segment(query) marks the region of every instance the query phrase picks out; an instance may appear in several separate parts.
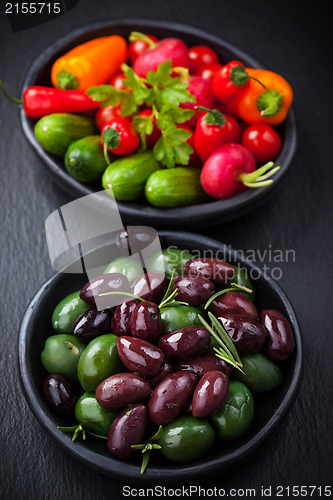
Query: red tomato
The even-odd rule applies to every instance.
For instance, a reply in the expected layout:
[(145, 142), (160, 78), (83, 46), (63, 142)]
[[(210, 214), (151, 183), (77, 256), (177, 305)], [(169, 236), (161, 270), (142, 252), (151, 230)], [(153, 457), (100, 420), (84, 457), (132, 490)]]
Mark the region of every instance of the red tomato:
[(104, 124), (113, 119), (114, 118), (121, 116), (120, 106), (110, 106), (106, 107), (100, 107), (97, 112), (95, 117), (96, 123), (99, 129), (101, 130)]
[(226, 125), (225, 123), (226, 128), (225, 135), (225, 142), (232, 142), (236, 143), (240, 142), (241, 138), (241, 127), (238, 121), (231, 115), (225, 113), (224, 115), (226, 119)]
[(191, 74), (197, 74), (200, 69), (205, 65), (212, 64), (218, 64), (219, 60), (217, 55), (215, 51), (213, 51), (210, 47), (202, 45), (198, 45), (190, 48), (188, 53), (190, 62), (189, 69)]
[(190, 132), (191, 136), (187, 139), (186, 143), (190, 145), (194, 150), (194, 152), (190, 155), (188, 167), (200, 167), (202, 166), (202, 162), (195, 148), (194, 141), (194, 130), (190, 127), (186, 125), (182, 124), (178, 124), (177, 128), (181, 128)]
[(114, 136), (110, 142), (107, 149), (111, 152), (118, 155), (128, 155), (135, 152), (138, 148), (140, 144), (139, 138), (135, 131), (134, 127), (130, 121), (123, 117), (116, 117), (103, 125), (101, 132), (101, 142), (104, 147), (103, 136), (104, 132), (108, 129), (112, 129), (118, 132)]
[[(146, 42), (142, 40), (137, 40), (129, 43), (129, 61), (132, 65), (134, 63), (135, 59), (147, 49), (149, 48), (149, 43)], [(152, 35), (148, 34), (144, 35), (147, 36), (150, 40), (154, 42), (158, 42), (158, 38)]]
[(269, 125), (265, 123), (257, 123), (248, 127), (244, 132), (242, 136), (241, 142), (255, 157), (256, 161), (264, 163), (275, 159), (281, 150), (282, 144), (281, 138), (277, 131)]
[(113, 77), (110, 82), (110, 86), (111, 85), (118, 90), (125, 90), (126, 88), (124, 85), (123, 80), (126, 79), (124, 72), (120, 72), (113, 76)]
[[(153, 126), (153, 130), (151, 134), (150, 135), (146, 135), (146, 141), (147, 147), (148, 149), (152, 149), (158, 140), (161, 136), (161, 132), (159, 128), (157, 127), (156, 123), (156, 119), (155, 115), (152, 119)], [(152, 109), (151, 111), (150, 107), (139, 112), (137, 116), (146, 117), (150, 116), (152, 113)]]
[(209, 81), (212, 85), (212, 80), (214, 75), (221, 67), (221, 65), (217, 64), (209, 64), (201, 67), (199, 71), (197, 72), (197, 76), (199, 76), (205, 80)]

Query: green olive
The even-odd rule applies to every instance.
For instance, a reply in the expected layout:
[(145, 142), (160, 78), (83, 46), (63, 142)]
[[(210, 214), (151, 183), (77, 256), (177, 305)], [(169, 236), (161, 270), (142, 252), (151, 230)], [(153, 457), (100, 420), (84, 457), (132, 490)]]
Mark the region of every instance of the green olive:
[(264, 354), (258, 352), (256, 353), (240, 355), (242, 361), (244, 374), (237, 370), (235, 370), (234, 377), (248, 386), (253, 392), (258, 393), (266, 392), (272, 390), (281, 384), (283, 380), (281, 370), (277, 363), (267, 358)]
[(81, 290), (79, 290), (70, 294), (60, 301), (53, 311), (52, 320), (52, 325), (54, 329), (57, 333), (66, 334), (72, 334), (74, 324), (78, 317), (83, 313), (92, 308), (92, 306), (86, 303), (79, 297)]
[(254, 410), (254, 404), (252, 394), (246, 385), (240, 382), (231, 380), (229, 387), (229, 393), (226, 401), (222, 407), (214, 414), (209, 419), (221, 439), (227, 441), (231, 441), (237, 439), (246, 432), (252, 422)]
[(98, 337), (91, 341), (87, 346), (78, 364), (78, 377), (81, 385), (85, 391), (94, 391), (101, 382), (110, 376), (119, 372), (122, 366), (117, 350), (117, 344), (118, 336), (111, 334), (106, 334)]
[(44, 348), (41, 355), (41, 360), (44, 367), (49, 374), (58, 374), (66, 377), (73, 382), (78, 382), (77, 368), (80, 357), (86, 347), (86, 344), (82, 342), (73, 335), (65, 334), (58, 334), (50, 337), (46, 340)]
[(193, 255), (186, 251), (172, 247), (168, 247), (170, 248), (165, 249), (151, 257), (148, 261), (148, 268), (149, 272), (158, 272), (160, 273), (164, 271), (167, 278), (170, 278), (174, 268), (178, 276), (183, 274), (185, 263), (193, 257)]
[(161, 452), (166, 458), (175, 462), (184, 463), (198, 459), (208, 451), (214, 443), (215, 433), (208, 420), (203, 418), (199, 418), (188, 415), (179, 417), (168, 424), (163, 428), (163, 432), (157, 443), (161, 446)]
[(202, 314), (200, 310), (194, 307), (190, 306), (181, 305), (173, 307), (171, 302), (170, 306), (161, 309), (162, 333), (164, 335), (183, 328), (194, 325), (201, 325), (198, 315)]
[(104, 274), (113, 273), (118, 273), (122, 274), (126, 276), (131, 286), (137, 278), (143, 274), (142, 265), (132, 256), (130, 257), (120, 257), (115, 259), (108, 265), (104, 271)]
[(99, 405), (93, 392), (85, 392), (78, 400), (75, 407), (75, 415), (78, 422), (86, 429), (98, 435), (107, 437), (110, 427), (120, 411), (116, 410), (106, 410)]

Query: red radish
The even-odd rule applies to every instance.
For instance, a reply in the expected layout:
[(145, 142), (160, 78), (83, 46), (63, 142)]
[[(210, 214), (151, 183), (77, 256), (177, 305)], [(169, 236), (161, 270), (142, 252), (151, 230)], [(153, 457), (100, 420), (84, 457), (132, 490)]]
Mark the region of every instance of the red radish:
[(189, 64), (188, 49), (186, 45), (182, 40), (175, 38), (165, 38), (158, 42), (153, 46), (142, 53), (136, 58), (133, 65), (133, 69), (138, 76), (145, 78), (150, 70), (156, 71), (159, 65), (167, 60), (171, 60), (173, 67), (181, 67), (188, 68)]
[(204, 113), (204, 111), (194, 108), (197, 106), (201, 106), (207, 108), (212, 108), (214, 101), (214, 97), (211, 85), (208, 81), (200, 77), (191, 75), (187, 89), (195, 98), (197, 100), (194, 102), (183, 103), (179, 106), (184, 109), (190, 109), (195, 110), (195, 115), (189, 120), (184, 123), (194, 129), (199, 119)]
[(242, 145), (237, 143), (227, 143), (215, 150), (208, 158), (204, 164), (201, 174), (201, 183), (205, 191), (211, 196), (216, 199), (224, 199), (235, 195), (243, 191), (249, 187), (260, 187), (268, 185), (274, 181), (268, 178), (280, 169), (280, 167), (270, 168), (274, 165), (271, 161), (256, 171), (256, 162), (253, 154)]
[(198, 72), (197, 71), (197, 76), (199, 76), (208, 81), (212, 84), (213, 77), (216, 71), (220, 69), (221, 67), (221, 65), (217, 64), (207, 64), (209, 65), (202, 66)]
[(194, 141), (194, 131), (188, 126), (183, 124), (179, 124), (178, 126), (177, 124), (177, 128), (181, 128), (190, 132), (191, 136), (185, 141), (194, 149), (194, 152), (190, 155), (188, 167), (200, 167), (202, 166), (202, 162), (195, 148)]
[(189, 68), (191, 74), (197, 74), (200, 69), (205, 65), (210, 64), (218, 64), (219, 60), (217, 55), (215, 51), (209, 47), (204, 45), (200, 45), (189, 48), (189, 57), (190, 61)]
[(130, 35), (129, 40), (130, 41), (129, 48), (129, 61), (132, 66), (135, 60), (135, 59), (151, 46), (152, 46), (152, 41), (154, 45), (154, 43), (158, 42), (158, 38), (152, 35), (148, 34), (142, 35), (144, 34), (139, 34), (138, 39), (135, 32)]

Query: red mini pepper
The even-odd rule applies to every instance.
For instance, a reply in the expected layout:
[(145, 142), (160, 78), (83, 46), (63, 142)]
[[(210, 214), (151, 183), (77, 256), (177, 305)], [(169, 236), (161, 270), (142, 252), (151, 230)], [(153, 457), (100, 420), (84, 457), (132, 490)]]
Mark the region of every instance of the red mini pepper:
[(2, 82), (0, 80), (0, 87), (4, 93), (11, 101), (22, 105), (27, 116), (31, 118), (39, 118), (49, 114), (62, 112), (73, 113), (83, 112), (97, 109), (99, 106), (99, 102), (92, 100), (84, 91), (76, 90), (64, 90), (41, 86), (32, 86), (25, 89), (22, 100), (11, 97), (5, 89)]

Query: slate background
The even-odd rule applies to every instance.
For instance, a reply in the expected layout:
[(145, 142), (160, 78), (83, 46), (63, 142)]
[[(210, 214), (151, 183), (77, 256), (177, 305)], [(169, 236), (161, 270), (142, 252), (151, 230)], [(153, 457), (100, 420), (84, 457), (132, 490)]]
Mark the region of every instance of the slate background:
[[(283, 275), (279, 282), (293, 303), (302, 327), (305, 357), (303, 380), (298, 397), (290, 413), (265, 447), (252, 459), (225, 477), (215, 477), (206, 483), (206, 487), (243, 488), (257, 488), (280, 485), (331, 485), (332, 441), (332, 263), (333, 241), (331, 128), (332, 114), (329, 20), (322, 1), (317, 4), (281, 1), (275, 3), (256, 0), (208, 0), (204, 2), (180, 0), (134, 2), (130, 0), (120, 2), (80, 0), (79, 4), (64, 16), (43, 25), (13, 34), (2, 10), (0, 16), (0, 75), (13, 95), (20, 95), (24, 75), (32, 61), (42, 49), (72, 29), (92, 21), (127, 16), (140, 17), (146, 14), (152, 18), (186, 22), (205, 29), (238, 45), (287, 78), (295, 90), (294, 106), (298, 129), (298, 151), (289, 174), (275, 195), (262, 207), (239, 220), (200, 232), (216, 238), (237, 249), (256, 249), (261, 252), (267, 249), (295, 250), (296, 260), (276, 264), (282, 269)], [(49, 261), (44, 234), (44, 222), (49, 213), (71, 200), (49, 178), (23, 137), (17, 108), (0, 96), (1, 227), (1, 277), (3, 286), (0, 303), (1, 337), (0, 361), (1, 373), (1, 466), (0, 499), (120, 499), (122, 484), (85, 468), (64, 453), (38, 425), (27, 406), (20, 390), (16, 366), (16, 345), (19, 325), (26, 306), (37, 289), (53, 272)], [(257, 264), (273, 266), (266, 260), (261, 262), (257, 259)]]

